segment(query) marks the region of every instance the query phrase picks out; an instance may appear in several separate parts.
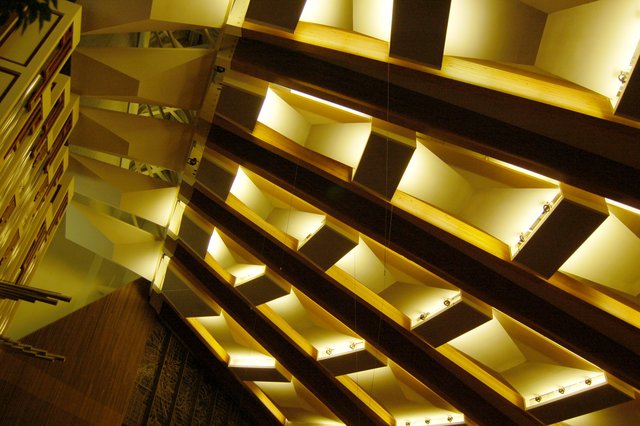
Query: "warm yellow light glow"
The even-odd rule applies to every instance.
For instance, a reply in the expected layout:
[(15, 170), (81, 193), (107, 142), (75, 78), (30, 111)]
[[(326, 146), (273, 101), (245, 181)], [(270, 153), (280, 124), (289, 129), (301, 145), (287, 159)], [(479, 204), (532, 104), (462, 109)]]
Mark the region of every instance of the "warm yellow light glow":
[(262, 218), (266, 220), (273, 208), (273, 206), (271, 202), (240, 167), (229, 192), (239, 199), (239, 200)]
[(214, 230), (209, 241), (207, 252), (213, 259), (217, 263), (230, 274), (234, 277), (233, 285), (240, 285), (265, 274), (266, 270), (265, 265), (243, 263), (243, 261), (236, 259), (236, 255), (230, 250), (222, 239), (217, 230)]
[(269, 367), (271, 368), (275, 367), (275, 359), (271, 357), (259, 355), (253, 356), (231, 356), (229, 363), (229, 367), (235, 367), (258, 368), (265, 368)]
[[(585, 87), (609, 98), (615, 103), (617, 93), (621, 85), (618, 76), (619, 72), (629, 66), (640, 39), (640, 16), (637, 11), (640, 4), (637, 0), (603, 0), (587, 3), (581, 6), (562, 10), (548, 15), (536, 62), (536, 66), (555, 75)], [(593, 31), (597, 27), (602, 31)]]
[(355, 339), (346, 335), (344, 339), (336, 340), (328, 344), (326, 348), (318, 348), (318, 360), (340, 356), (349, 353), (356, 351), (363, 350), (365, 345), (364, 341), (360, 339)]
[(239, 285), (247, 282), (265, 274), (266, 270), (266, 265), (248, 264), (242, 264), (238, 263), (225, 269), (235, 277), (234, 285)]
[(353, 0), (353, 31), (389, 42), (390, 40), (393, 11), (393, 0)]
[(359, 162), (371, 132), (371, 117), (346, 107), (294, 90), (286, 93), (284, 88), (280, 88), (280, 94), (270, 88), (267, 93), (257, 121), (269, 127), (297, 144), (351, 167), (354, 172)]
[(389, 42), (390, 38), (393, 6), (393, 0), (307, 0), (299, 21), (319, 24), (341, 29), (347, 31), (352, 31)]
[[(450, 10), (444, 52), (445, 55), (478, 56), (486, 42), (482, 37), (474, 36), (483, 29), (483, 25), (486, 25), (485, 20), (489, 12), (484, 9), (488, 7), (485, 1), (471, 0), (452, 0)], [(477, 19), (482, 16), (484, 19)]]
[(307, 0), (299, 21), (315, 23), (348, 30), (352, 29), (352, 5), (350, 0)]
[(451, 214), (459, 212), (467, 203), (473, 191), (473, 187), (460, 174), (422, 144), (418, 143), (415, 150), (398, 186), (398, 190), (402, 191), (415, 197)]
[(579, 382), (568, 383), (566, 384), (561, 383), (556, 385), (556, 389), (552, 391), (540, 394), (526, 400), (525, 405), (526, 409), (555, 400), (563, 398), (580, 392), (587, 391), (592, 388), (603, 385), (607, 383), (606, 377), (604, 373), (590, 375)]
[(606, 202), (610, 204), (620, 208), (628, 211), (632, 213), (640, 216), (640, 209), (638, 209), (610, 199), (606, 199)]
[(217, 230), (214, 229), (208, 244), (207, 251), (214, 259), (217, 262), (224, 268), (228, 267), (236, 263), (235, 259), (232, 254), (228, 249), (218, 233)]
[(166, 271), (170, 262), (170, 257), (166, 255), (163, 255), (158, 265), (153, 281), (153, 287), (161, 292), (164, 281), (166, 275)]
[(339, 109), (344, 111), (367, 119), (371, 119), (371, 116), (338, 104), (316, 97), (296, 90), (291, 90), (290, 92), (295, 95), (302, 97), (324, 104), (333, 108)]
[(412, 326), (423, 323), (423, 322), (431, 319), (441, 313), (461, 302), (462, 298), (460, 293), (455, 293), (451, 292), (454, 294), (450, 297), (445, 299), (437, 299), (425, 300), (423, 314), (424, 314), (422, 318), (418, 315), (411, 318)]
[(288, 208), (275, 208), (268, 216), (267, 221), (278, 229), (295, 238), (298, 242), (298, 249), (314, 236), (326, 223), (326, 216), (320, 214), (307, 212)]
[(175, 205), (174, 209), (171, 215), (168, 227), (168, 232), (174, 236), (174, 237), (178, 235), (182, 218), (186, 205), (186, 204), (178, 200)]
[(526, 362), (526, 358), (519, 348), (502, 326), (498, 320), (494, 317), (493, 319), (450, 341), (449, 344), (455, 348), (499, 373), (510, 369)]
[(297, 143), (303, 146), (307, 139), (312, 125), (297, 111), (275, 93), (272, 89), (268, 89), (260, 113), (258, 117), (258, 121)]
[(492, 158), (488, 157), (485, 157), (485, 160), (515, 171), (532, 177), (558, 186), (560, 182), (556, 180), (515, 165)]
[(545, 205), (553, 206), (559, 202), (561, 197), (560, 191), (555, 189), (540, 189), (536, 191), (530, 203), (518, 203), (518, 206), (523, 206), (517, 213), (508, 217), (512, 226), (511, 238), (504, 241), (510, 246), (513, 256), (523, 244), (520, 239), (521, 234), (526, 240), (537, 231), (548, 215), (552, 214), (552, 211), (546, 212), (543, 210)]
[(360, 237), (358, 245), (340, 259), (335, 265), (347, 273), (374, 292), (379, 293), (395, 282), (396, 278), (386, 269), (383, 263), (372, 251)]
[(422, 426), (426, 424), (426, 420), (429, 420), (429, 425), (432, 426), (455, 425), (461, 424), (465, 424), (465, 419), (463, 414), (457, 413), (451, 413), (447, 415), (429, 416), (403, 418), (405, 417), (398, 417), (398, 425)]
[(640, 238), (614, 215), (610, 215), (571, 256), (560, 268), (561, 271), (584, 278), (594, 282), (634, 296), (640, 295), (640, 268), (638, 268), (638, 261), (640, 254)]

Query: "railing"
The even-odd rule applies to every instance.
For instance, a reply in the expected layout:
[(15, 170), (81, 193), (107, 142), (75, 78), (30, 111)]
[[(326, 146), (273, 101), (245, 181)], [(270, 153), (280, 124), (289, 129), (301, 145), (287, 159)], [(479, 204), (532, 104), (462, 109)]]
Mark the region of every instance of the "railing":
[(0, 280), (0, 298), (15, 300), (24, 300), (33, 303), (37, 301), (53, 305), (56, 305), (60, 301), (68, 302), (71, 301), (71, 297), (66, 296), (60, 293), (46, 290), (23, 286)]

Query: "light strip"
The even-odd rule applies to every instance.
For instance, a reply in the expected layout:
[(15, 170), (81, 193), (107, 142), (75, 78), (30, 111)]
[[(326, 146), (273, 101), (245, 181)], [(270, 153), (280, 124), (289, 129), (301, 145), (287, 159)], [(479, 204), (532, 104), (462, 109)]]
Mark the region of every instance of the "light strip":
[(561, 183), (556, 180), (551, 178), (534, 172), (526, 169), (506, 162), (489, 157), (485, 157), (485, 160), (499, 165), (515, 171), (555, 185), (559, 185)]
[(635, 208), (621, 203), (610, 199), (605, 199), (607, 203), (620, 208), (628, 211), (632, 213), (640, 216), (640, 209)]
[(163, 254), (161, 259), (158, 265), (153, 281), (153, 286), (157, 291), (161, 291), (166, 274), (167, 269), (170, 261), (170, 257)]
[(586, 378), (582, 381), (570, 384), (570, 385), (560, 387), (550, 392), (538, 395), (532, 398), (527, 399), (526, 404), (527, 409), (532, 407), (538, 405), (562, 398), (572, 394), (587, 390), (591, 387), (595, 387), (601, 385), (606, 384), (607, 382), (605, 375), (601, 373), (595, 376)]
[(364, 118), (371, 119), (371, 116), (338, 104), (333, 103), (329, 101), (295, 90), (291, 89), (290, 92), (291, 94), (306, 98), (314, 101), (320, 103), (327, 105), (333, 108), (339, 109), (347, 112)]
[(178, 235), (183, 214), (185, 210), (186, 204), (179, 200), (178, 199), (175, 206), (170, 218), (168, 227), (168, 231), (174, 236)]

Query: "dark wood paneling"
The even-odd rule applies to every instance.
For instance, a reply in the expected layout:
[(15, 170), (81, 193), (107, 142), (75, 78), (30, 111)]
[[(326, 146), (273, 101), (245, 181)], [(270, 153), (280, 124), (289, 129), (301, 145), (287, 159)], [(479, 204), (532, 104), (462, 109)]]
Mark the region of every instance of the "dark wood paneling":
[[(0, 414), (3, 424), (92, 424), (121, 425), (133, 388), (134, 382), (147, 339), (155, 322), (155, 315), (146, 300), (147, 285), (140, 282), (130, 284), (94, 303), (85, 307), (26, 337), (21, 341), (66, 356), (66, 361), (52, 363), (6, 351), (0, 352), (0, 379), (9, 385), (0, 387)], [(16, 385), (21, 392), (14, 392)]]
[[(343, 183), (327, 179), (270, 152), (224, 129), (214, 126), (208, 144), (251, 170), (268, 178), (284, 188), (368, 236), (456, 285), (463, 290), (507, 314), (632, 385), (640, 387), (640, 330), (621, 320), (553, 286), (513, 264), (497, 258), (488, 253), (406, 213), (398, 210), (380, 200), (373, 201), (358, 194)], [(332, 311), (330, 302), (325, 308)]]

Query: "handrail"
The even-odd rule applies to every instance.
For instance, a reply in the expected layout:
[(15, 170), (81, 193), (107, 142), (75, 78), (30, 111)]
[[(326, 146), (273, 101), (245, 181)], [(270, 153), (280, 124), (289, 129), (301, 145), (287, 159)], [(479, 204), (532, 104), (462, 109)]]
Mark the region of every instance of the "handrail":
[(0, 298), (16, 300), (24, 300), (32, 302), (38, 301), (54, 305), (59, 301), (70, 302), (72, 298), (60, 293), (33, 287), (29, 287), (2, 280), (0, 280)]

